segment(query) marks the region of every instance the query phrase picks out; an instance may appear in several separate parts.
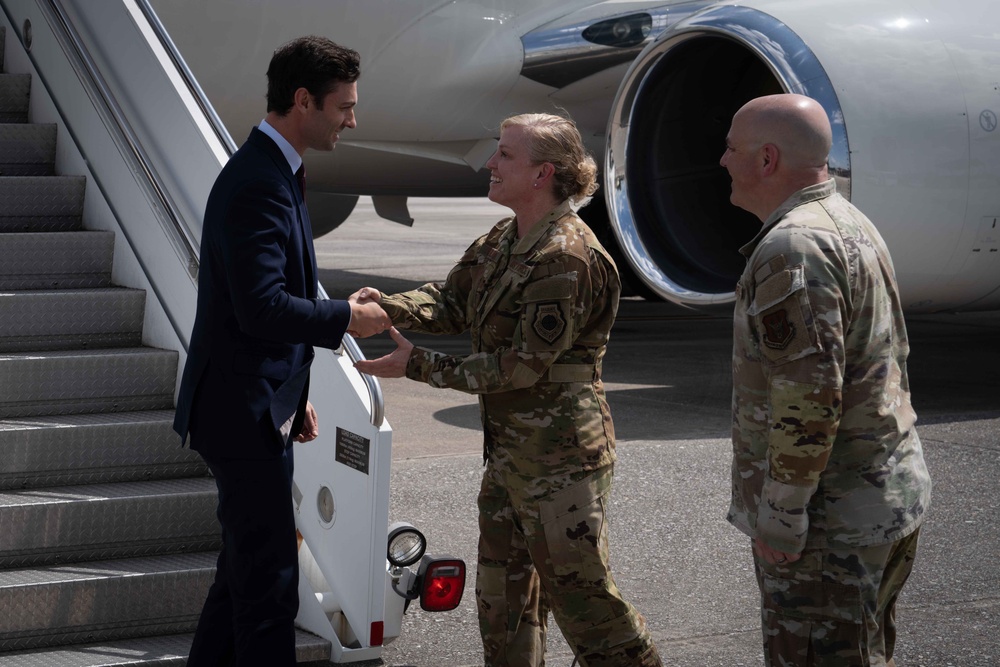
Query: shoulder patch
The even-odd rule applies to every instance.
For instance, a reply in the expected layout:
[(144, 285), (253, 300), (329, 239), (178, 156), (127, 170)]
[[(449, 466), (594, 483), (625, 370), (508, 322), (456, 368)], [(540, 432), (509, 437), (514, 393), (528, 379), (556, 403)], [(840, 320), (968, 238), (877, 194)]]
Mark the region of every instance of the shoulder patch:
[(538, 336), (549, 343), (553, 343), (561, 336), (565, 329), (567, 324), (561, 313), (558, 303), (542, 303), (538, 304), (532, 326)]
[(762, 339), (765, 345), (771, 348), (780, 350), (785, 349), (795, 336), (795, 327), (789, 320), (787, 310), (783, 308), (762, 316), (762, 323), (764, 326), (764, 331)]
[(752, 302), (746, 312), (755, 320), (753, 325), (761, 352), (771, 363), (780, 364), (820, 352), (823, 348), (814, 317), (803, 265), (794, 265), (770, 275), (766, 280), (756, 286)]

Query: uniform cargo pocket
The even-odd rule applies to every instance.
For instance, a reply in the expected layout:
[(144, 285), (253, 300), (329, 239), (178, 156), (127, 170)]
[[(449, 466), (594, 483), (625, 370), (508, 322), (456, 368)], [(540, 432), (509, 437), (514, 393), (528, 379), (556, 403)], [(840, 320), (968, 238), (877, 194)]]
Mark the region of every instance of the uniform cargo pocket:
[(605, 520), (605, 503), (611, 482), (611, 470), (589, 477), (571, 487), (554, 493), (539, 502), (540, 519), (556, 578), (564, 581), (587, 580), (602, 580), (606, 575), (605, 566), (608, 556), (607, 527)]
[(807, 582), (778, 578), (764, 572), (761, 577), (762, 595), (762, 618), (766, 653), (772, 665), (805, 664), (870, 665), (869, 635), (859, 588), (851, 586), (819, 581)]
[(860, 589), (854, 586), (820, 581), (799, 581), (774, 576), (764, 571), (761, 578), (764, 608), (783, 616), (800, 619), (828, 620), (858, 624), (864, 624), (864, 615)]

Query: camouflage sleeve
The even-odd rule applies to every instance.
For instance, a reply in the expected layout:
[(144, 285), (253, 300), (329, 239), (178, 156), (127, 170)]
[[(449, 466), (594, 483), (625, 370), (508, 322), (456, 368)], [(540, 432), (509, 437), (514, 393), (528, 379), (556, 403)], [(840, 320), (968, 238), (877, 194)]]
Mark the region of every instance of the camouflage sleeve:
[(799, 552), (805, 547), (808, 529), (808, 508), (828, 462), (842, 414), (842, 392), (844, 361), (844, 320), (850, 292), (847, 267), (836, 253), (798, 242), (787, 253), (770, 258), (768, 265), (773, 270), (755, 285), (753, 305), (750, 309), (767, 382), (769, 414), (768, 465), (757, 516), (757, 535), (773, 548), (790, 553)]
[(472, 288), (471, 268), (475, 265), (478, 251), (483, 241), (481, 237), (469, 247), (443, 283), (429, 283), (411, 291), (385, 296), (381, 299), (381, 305), (397, 328), (433, 334), (459, 334), (470, 328), (467, 316), (467, 300)]
[(450, 388), (474, 394), (494, 393), (527, 388), (538, 382), (562, 353), (572, 347), (581, 329), (589, 322), (593, 311), (604, 308), (604, 301), (618, 296), (606, 289), (606, 267), (600, 262), (585, 262), (576, 257), (563, 257), (558, 260), (562, 265), (561, 270), (535, 280), (535, 273), (548, 273), (536, 267), (531, 279), (521, 287), (519, 319), (511, 345), (464, 356), (448, 355), (417, 347), (411, 354), (406, 371), (407, 377), (441, 388)]

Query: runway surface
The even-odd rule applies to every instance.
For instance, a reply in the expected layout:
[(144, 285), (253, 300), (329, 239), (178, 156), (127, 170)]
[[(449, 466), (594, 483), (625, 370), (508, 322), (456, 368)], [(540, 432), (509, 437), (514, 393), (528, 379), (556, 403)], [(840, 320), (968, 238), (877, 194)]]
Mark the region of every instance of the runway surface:
[[(731, 322), (725, 316), (707, 317), (671, 305), (624, 298), (603, 368), (618, 439), (618, 460), (610, 509), (612, 559), (616, 580), (627, 598), (646, 616), (665, 664), (685, 667), (762, 666), (758, 604), (747, 539), (725, 521), (729, 490)], [(935, 486), (932, 506), (923, 529), (916, 567), (899, 604), (897, 661), (900, 667), (985, 667), (1000, 664), (1000, 577), (996, 563), (1000, 550), (1000, 348), (1000, 312), (909, 317), (910, 379), (920, 434)], [(470, 568), (465, 597), (457, 611), (430, 615), (413, 606), (404, 619), (402, 636), (384, 649), (382, 664), (397, 667), (460, 667), (483, 664), (473, 596), (477, 531), (475, 501), (482, 469), (478, 407), (473, 397), (401, 379), (382, 381), (387, 417), (393, 428), (392, 519), (412, 520), (429, 537), (429, 552), (463, 557)], [(377, 218), (369, 200), (363, 199), (349, 221), (316, 243), (321, 280), (332, 297), (343, 298), (366, 284), (393, 293), (443, 278), (470, 242), (509, 212), (485, 200), (411, 199), (412, 229)], [(569, 667), (573, 655), (551, 621), (547, 665)], [(416, 344), (456, 353), (469, 350), (467, 337), (411, 336)], [(360, 342), (368, 358), (381, 356), (395, 347), (386, 335)]]

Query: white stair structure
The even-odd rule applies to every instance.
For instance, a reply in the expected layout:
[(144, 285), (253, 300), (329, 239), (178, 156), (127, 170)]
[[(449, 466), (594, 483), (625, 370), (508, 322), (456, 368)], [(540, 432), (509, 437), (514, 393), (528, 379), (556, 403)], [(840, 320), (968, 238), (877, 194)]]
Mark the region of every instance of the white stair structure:
[[(171, 429), (177, 376), (193, 319), (200, 216), (207, 190), (227, 155), (221, 139), (208, 140), (210, 123), (180, 87), (177, 70), (160, 66), (149, 91), (169, 90), (171, 102), (189, 113), (171, 113), (201, 145), (200, 154), (185, 147), (183, 133), (167, 126), (157, 135), (155, 122), (129, 95), (146, 96), (125, 81), (100, 75), (115, 48), (128, 49), (128, 39), (150, 39), (144, 47), (165, 62), (168, 49), (151, 39), (156, 24), (144, 3), (127, 0), (0, 0), (0, 277), (0, 667), (147, 665), (183, 665), (220, 545), (215, 485), (198, 455), (182, 447)], [(398, 620), (385, 619), (385, 547), (391, 431), (382, 421), (379, 388), (357, 374), (343, 352), (319, 354), (313, 394), (327, 432), (311, 449), (296, 454), (299, 527), (305, 538), (302, 624), (317, 634), (298, 632), (298, 662), (378, 658), (382, 643), (399, 633)], [(100, 20), (112, 37), (100, 42), (91, 22)]]

